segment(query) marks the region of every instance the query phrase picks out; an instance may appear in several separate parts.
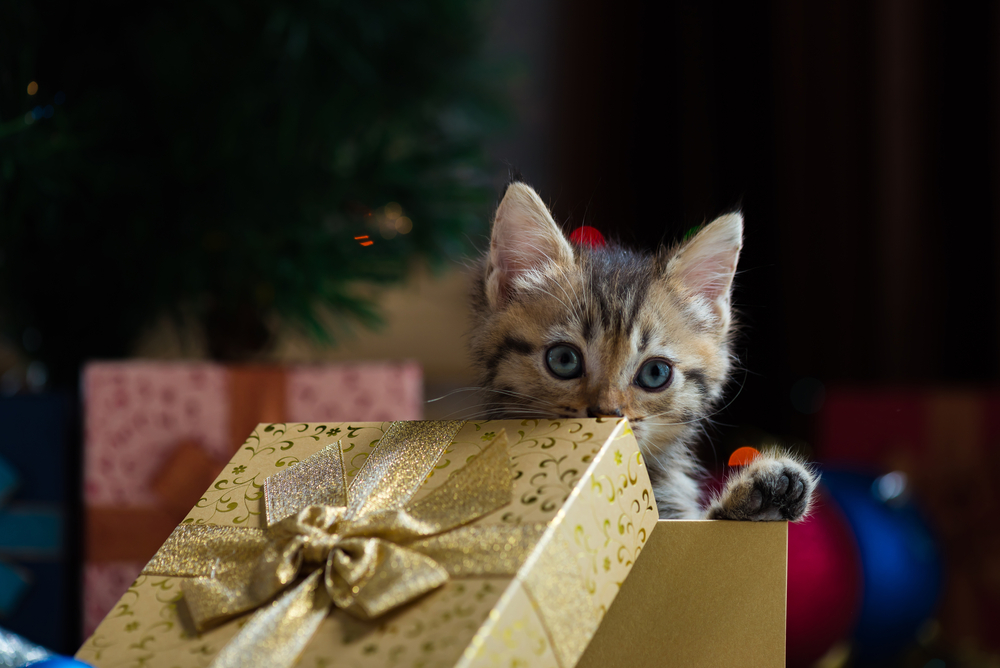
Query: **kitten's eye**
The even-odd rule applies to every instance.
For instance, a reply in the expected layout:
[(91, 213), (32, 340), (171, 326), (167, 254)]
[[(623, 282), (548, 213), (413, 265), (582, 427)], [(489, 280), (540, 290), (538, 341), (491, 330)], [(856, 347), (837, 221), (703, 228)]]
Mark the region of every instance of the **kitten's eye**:
[(639, 371), (635, 382), (641, 387), (648, 390), (662, 390), (667, 386), (672, 376), (672, 368), (666, 360), (660, 359), (652, 359), (643, 364)]
[(564, 344), (558, 344), (551, 347), (546, 354), (546, 363), (551, 372), (559, 378), (564, 379), (572, 379), (581, 376), (583, 371), (583, 365), (581, 356), (579, 352), (571, 346)]

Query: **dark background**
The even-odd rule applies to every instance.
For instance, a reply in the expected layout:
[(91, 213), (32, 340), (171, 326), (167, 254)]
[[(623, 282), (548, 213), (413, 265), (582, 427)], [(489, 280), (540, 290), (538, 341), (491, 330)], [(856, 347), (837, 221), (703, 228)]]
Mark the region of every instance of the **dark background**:
[[(1000, 145), (998, 122), (1000, 2), (959, 3), (942, 0), (873, 0), (726, 2), (718, 0), (500, 0), (483, 44), (511, 96), (513, 111), (506, 134), (490, 138), (488, 162), (498, 195), (510, 166), (521, 169), (569, 230), (586, 222), (630, 244), (648, 248), (678, 239), (691, 228), (739, 206), (746, 216), (746, 240), (734, 299), (740, 314), (739, 367), (705, 454), (718, 465), (729, 451), (748, 442), (774, 440), (804, 449), (811, 460), (824, 398), (839, 388), (989, 388), (1000, 374), (998, 197), (994, 189)], [(30, 347), (19, 333), (0, 348), (0, 394), (76, 388), (75, 366), (48, 384), (8, 383), (8, 366), (30, 361)], [(113, 352), (91, 346), (80, 358), (127, 355), (125, 329), (56, 317), (61, 340), (115, 343)], [(135, 281), (112, 292), (91, 289), (93, 303), (150, 296), (150, 283)], [(74, 233), (99, 246), (101, 210), (72, 218)], [(73, 270), (89, 266), (64, 260), (38, 265), (55, 284), (73, 285)], [(207, 44), (222, 51), (241, 76), (253, 81), (261, 71), (236, 48)], [(398, 88), (387, 84), (350, 98), (389, 110)], [(141, 116), (124, 109), (130, 128), (173, 141), (170, 119), (143, 127)], [(83, 33), (75, 35), (116, 68), (123, 57), (111, 45)], [(429, 398), (469, 384), (466, 378), (435, 378)], [(270, 195), (281, 202), (302, 179), (287, 171), (288, 180), (276, 182)], [(962, 498), (969, 481), (963, 468), (941, 498)], [(183, 34), (162, 29), (167, 51), (191, 49)], [(73, 57), (68, 45), (52, 42), (44, 56), (53, 62)], [(293, 88), (307, 98), (327, 83), (320, 75)], [(129, 37), (124, 15), (109, 10), (110, 31)], [(470, 228), (484, 242), (489, 204), (484, 196), (483, 215)], [(236, 198), (246, 210), (258, 209), (263, 193), (250, 188), (251, 196)], [(70, 416), (66, 448), (77, 453), (80, 431)], [(189, 119), (209, 139), (221, 136), (213, 124)], [(970, 495), (968, 505), (995, 519), (992, 508)], [(971, 526), (964, 546), (982, 542), (981, 526)], [(403, 276), (405, 254), (391, 262), (392, 277)], [(167, 187), (163, 198), (180, 209), (198, 208), (182, 204)], [(325, 125), (347, 127), (325, 112), (315, 117)], [(17, 276), (7, 287), (10, 295), (25, 291)], [(395, 358), (400, 350), (381, 345), (377, 355)], [(160, 154), (156, 141), (139, 141), (136, 146)], [(407, 58), (433, 39), (399, 50)], [(371, 13), (397, 10), (398, 5), (369, 5)], [(262, 141), (276, 132), (273, 123), (259, 128)], [(113, 242), (156, 249), (120, 235)], [(198, 17), (203, 7), (187, 2), (185, 10)], [(989, 470), (983, 461), (972, 461), (970, 469)], [(465, 355), (446, 340), (447, 353)], [(79, 6), (92, 22), (102, 19)], [(247, 254), (231, 254), (238, 265)]]
[(741, 386), (740, 396), (718, 417), (723, 425), (753, 425), (791, 442), (810, 438), (809, 414), (820, 407), (827, 387), (839, 385), (982, 384), (997, 379), (998, 365), (996, 195), (991, 187), (996, 175), (997, 4), (932, 1), (755, 2), (588, 0), (556, 3), (555, 73), (551, 197), (557, 216), (571, 228), (586, 221), (628, 242), (650, 247), (733, 208), (741, 207), (746, 217), (746, 236), (735, 300), (742, 315), (740, 364), (731, 395)]

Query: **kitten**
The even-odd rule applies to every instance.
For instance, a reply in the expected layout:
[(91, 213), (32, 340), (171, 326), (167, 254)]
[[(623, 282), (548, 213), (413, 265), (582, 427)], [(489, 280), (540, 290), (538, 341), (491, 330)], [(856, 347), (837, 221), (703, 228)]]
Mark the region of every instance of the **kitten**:
[(592, 247), (571, 244), (558, 227), (544, 203), (530, 186), (517, 182), (509, 185), (494, 218), (490, 249), (473, 284), (471, 350), (487, 397), (485, 407), (491, 418), (538, 418), (627, 416), (648, 464), (661, 517), (682, 519), (799, 520), (808, 512), (818, 479), (803, 463), (777, 453), (764, 453), (731, 477), (722, 491), (703, 508), (699, 466), (691, 450), (702, 420), (709, 416), (720, 400), (731, 366), (731, 337), (734, 327), (729, 295), (742, 243), (742, 216), (733, 212), (715, 220), (682, 245), (647, 255), (615, 245)]

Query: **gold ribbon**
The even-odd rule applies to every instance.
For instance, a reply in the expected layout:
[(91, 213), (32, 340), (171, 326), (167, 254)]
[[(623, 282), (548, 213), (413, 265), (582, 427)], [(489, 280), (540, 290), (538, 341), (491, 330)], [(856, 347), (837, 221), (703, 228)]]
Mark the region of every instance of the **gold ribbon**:
[(199, 631), (256, 608), (257, 612), (213, 661), (212, 667), (258, 665), (291, 667), (333, 605), (361, 619), (372, 619), (437, 588), (451, 577), (514, 575), (540, 538), (546, 525), (465, 526), (511, 502), (513, 490), (506, 435), (503, 431), (472, 461), (423, 498), (412, 500), (464, 422), (397, 422), (392, 424), (348, 488), (339, 442), (264, 481), (264, 495), (267, 529), (209, 525), (180, 525), (146, 567), (143, 574), (190, 577), (181, 584), (187, 606)]

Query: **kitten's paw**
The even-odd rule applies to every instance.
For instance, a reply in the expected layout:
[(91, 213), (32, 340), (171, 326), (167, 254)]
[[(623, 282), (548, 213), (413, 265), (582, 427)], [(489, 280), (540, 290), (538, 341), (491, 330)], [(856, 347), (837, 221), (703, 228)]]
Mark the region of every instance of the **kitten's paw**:
[(712, 501), (706, 514), (707, 519), (719, 519), (753, 521), (801, 520), (808, 512), (815, 493), (818, 478), (808, 467), (790, 457), (763, 453), (728, 480), (721, 494)]

